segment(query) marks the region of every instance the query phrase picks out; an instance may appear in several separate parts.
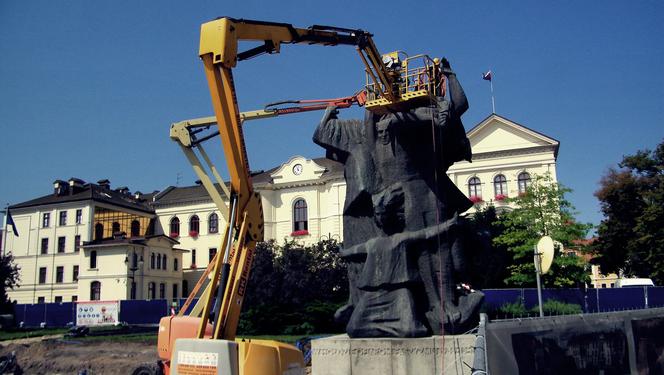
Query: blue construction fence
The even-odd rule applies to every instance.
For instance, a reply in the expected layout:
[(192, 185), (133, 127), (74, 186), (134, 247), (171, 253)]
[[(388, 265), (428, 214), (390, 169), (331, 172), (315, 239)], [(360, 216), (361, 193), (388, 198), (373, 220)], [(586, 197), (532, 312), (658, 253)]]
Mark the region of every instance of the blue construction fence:
[[(585, 313), (605, 312), (660, 307), (664, 307), (664, 287), (635, 287), (631, 288), (571, 289), (542, 289), (543, 302), (550, 299), (579, 305)], [(15, 323), (23, 322), (23, 327), (39, 327), (43, 325), (50, 327), (65, 327), (75, 324), (76, 318), (76, 302), (67, 302), (63, 303), (27, 304), (17, 304), (14, 308)], [(162, 317), (172, 313), (172, 300), (125, 300), (120, 302), (119, 321), (133, 325), (156, 325)], [(538, 305), (537, 289), (523, 288), (525, 289), (489, 289), (483, 290), (485, 296), (484, 309), (498, 309), (505, 304), (523, 301), (525, 307), (529, 309)], [(177, 311), (182, 307), (186, 299), (177, 299)], [(193, 302), (188, 310), (194, 306)]]

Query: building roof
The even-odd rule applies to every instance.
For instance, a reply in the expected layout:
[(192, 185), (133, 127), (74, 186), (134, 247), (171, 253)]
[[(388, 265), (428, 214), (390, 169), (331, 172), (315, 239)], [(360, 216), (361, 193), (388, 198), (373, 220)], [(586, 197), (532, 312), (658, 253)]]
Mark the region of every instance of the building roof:
[(161, 234), (159, 235), (152, 235), (148, 236), (132, 237), (120, 236), (114, 237), (104, 238), (100, 240), (95, 240), (83, 243), (82, 247), (86, 248), (103, 247), (108, 246), (129, 244), (136, 245), (148, 246), (148, 241), (154, 238), (160, 238), (165, 239), (170, 242), (174, 245), (179, 243), (178, 241), (166, 235)]
[(141, 195), (137, 198), (127, 192), (123, 192), (115, 190), (96, 184), (88, 183), (80, 187), (80, 189), (73, 189), (69, 192), (61, 195), (51, 194), (47, 195), (31, 200), (13, 205), (8, 208), (12, 209), (27, 208), (31, 207), (70, 202), (85, 201), (92, 201), (135, 210), (147, 213), (154, 214), (154, 210), (150, 207), (148, 198), (153, 193), (146, 195)]

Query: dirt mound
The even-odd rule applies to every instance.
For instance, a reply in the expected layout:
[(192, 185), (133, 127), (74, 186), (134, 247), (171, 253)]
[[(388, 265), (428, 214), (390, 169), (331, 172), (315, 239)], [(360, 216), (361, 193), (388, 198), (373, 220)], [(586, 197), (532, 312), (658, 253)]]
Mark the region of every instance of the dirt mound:
[(25, 374), (76, 374), (85, 369), (89, 375), (106, 374), (130, 374), (137, 365), (146, 362), (154, 362), (158, 359), (155, 341), (135, 342), (78, 341), (67, 341), (51, 339), (43, 341), (30, 343), (13, 343), (0, 348), (0, 355), (15, 351), (18, 364)]

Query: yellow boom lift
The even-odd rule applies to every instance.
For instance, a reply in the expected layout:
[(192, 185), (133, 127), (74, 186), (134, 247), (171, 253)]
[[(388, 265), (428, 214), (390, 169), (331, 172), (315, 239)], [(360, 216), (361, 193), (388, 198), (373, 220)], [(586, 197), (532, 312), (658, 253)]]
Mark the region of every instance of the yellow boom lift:
[[(291, 375), (304, 373), (302, 353), (292, 346), (272, 341), (236, 339), (236, 331), (254, 254), (256, 243), (263, 240), (263, 216), (260, 196), (253, 188), (242, 128), (242, 121), (310, 110), (323, 109), (329, 105), (347, 107), (353, 104), (364, 104), (367, 109), (379, 114), (429, 103), (434, 96), (442, 96), (445, 92), (445, 80), (436, 61), (423, 54), (409, 58), (399, 51), (381, 56), (373, 43), (372, 36), (366, 31), (316, 25), (308, 28), (296, 28), (289, 24), (237, 19), (223, 17), (201, 25), (200, 50), (215, 113), (214, 117), (185, 121), (171, 125), (171, 138), (178, 142), (204, 186), (225, 219), (226, 225), (220, 250), (210, 263), (177, 316), (163, 317), (159, 325), (158, 352), (163, 361), (159, 371), (172, 374)], [(279, 53), (282, 44), (350, 45), (355, 46), (364, 65), (367, 78), (365, 89), (351, 97), (318, 101), (281, 102), (275, 104), (293, 103), (306, 105), (283, 108), (267, 107), (263, 110), (239, 113), (232, 73), (237, 62), (263, 54)], [(229, 174), (228, 189), (202, 147), (202, 142), (217, 136), (221, 139)], [(262, 45), (238, 53), (239, 41), (260, 41)], [(198, 150), (214, 180), (194, 151)], [(216, 124), (218, 132), (202, 135)], [(192, 307), (192, 300), (199, 295), (198, 303)]]

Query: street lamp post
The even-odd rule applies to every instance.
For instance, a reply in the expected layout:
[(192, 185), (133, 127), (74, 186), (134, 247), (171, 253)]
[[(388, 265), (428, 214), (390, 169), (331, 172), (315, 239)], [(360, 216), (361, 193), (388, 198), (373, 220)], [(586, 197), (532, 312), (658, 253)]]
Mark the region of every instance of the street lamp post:
[[(134, 258), (132, 263), (128, 270), (131, 271), (131, 276), (127, 275), (128, 278), (131, 279), (131, 286), (130, 299), (136, 299), (136, 293), (135, 272), (140, 269), (141, 269), (144, 262), (142, 254), (139, 260), (136, 264), (136, 253), (132, 253)], [(125, 258), (125, 265), (129, 265), (128, 254)]]

